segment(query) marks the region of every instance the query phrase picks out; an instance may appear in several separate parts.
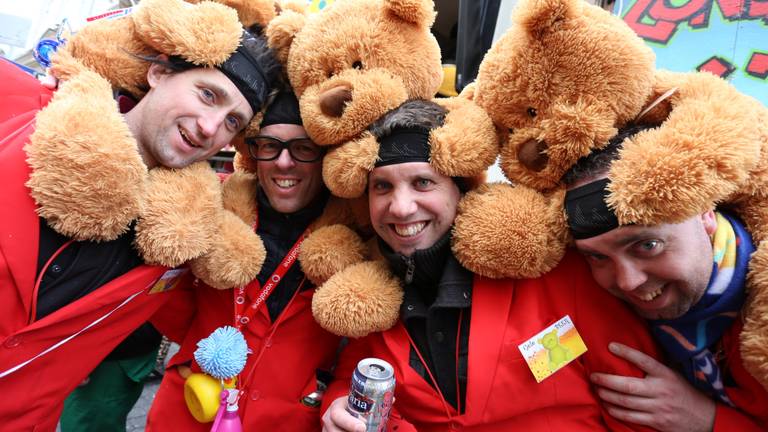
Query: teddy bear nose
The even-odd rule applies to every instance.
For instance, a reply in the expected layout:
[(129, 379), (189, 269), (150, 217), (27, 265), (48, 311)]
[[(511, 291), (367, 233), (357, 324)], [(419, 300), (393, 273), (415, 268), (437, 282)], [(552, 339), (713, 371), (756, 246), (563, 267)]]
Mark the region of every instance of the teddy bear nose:
[(346, 103), (352, 100), (352, 93), (350, 88), (344, 85), (339, 85), (323, 92), (319, 98), (320, 108), (323, 114), (330, 117), (341, 117), (345, 108)]
[(518, 148), (517, 156), (520, 163), (528, 169), (535, 172), (542, 171), (547, 165), (549, 157), (546, 153), (548, 147), (545, 141), (541, 141), (533, 139), (529, 139)]

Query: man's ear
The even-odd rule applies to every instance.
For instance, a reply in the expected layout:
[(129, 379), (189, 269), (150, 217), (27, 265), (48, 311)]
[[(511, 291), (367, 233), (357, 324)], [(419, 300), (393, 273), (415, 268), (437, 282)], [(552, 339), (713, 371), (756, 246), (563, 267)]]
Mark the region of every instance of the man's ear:
[(700, 215), (705, 231), (709, 236), (713, 236), (717, 228), (717, 222), (714, 210), (710, 209)]
[[(154, 88), (165, 76), (169, 75), (172, 71), (171, 69), (161, 63), (156, 62), (152, 62), (147, 72), (147, 81), (150, 87), (150, 88)], [(164, 54), (160, 54), (155, 58), (160, 62), (168, 62), (168, 56)]]

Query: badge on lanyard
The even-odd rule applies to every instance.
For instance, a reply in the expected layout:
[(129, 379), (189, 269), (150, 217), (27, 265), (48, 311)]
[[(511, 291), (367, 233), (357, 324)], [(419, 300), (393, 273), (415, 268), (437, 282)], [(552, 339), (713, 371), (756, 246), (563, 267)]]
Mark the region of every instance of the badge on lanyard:
[(538, 383), (550, 376), (587, 351), (588, 350), (569, 316), (567, 315), (518, 346), (518, 347), (535, 378)]
[(188, 268), (182, 268), (178, 269), (172, 269), (165, 272), (148, 290), (148, 294), (155, 294), (169, 291), (175, 288), (180, 281), (182, 276), (188, 271)]

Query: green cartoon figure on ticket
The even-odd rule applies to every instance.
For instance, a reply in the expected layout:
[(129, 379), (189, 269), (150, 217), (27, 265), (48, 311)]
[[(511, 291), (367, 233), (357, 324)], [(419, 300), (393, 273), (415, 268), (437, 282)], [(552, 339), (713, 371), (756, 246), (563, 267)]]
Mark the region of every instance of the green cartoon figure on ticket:
[(537, 341), (548, 351), (549, 361), (549, 368), (551, 372), (556, 371), (559, 367), (572, 359), (572, 355), (568, 349), (560, 344), (556, 329), (553, 329), (551, 332), (547, 333), (540, 339)]

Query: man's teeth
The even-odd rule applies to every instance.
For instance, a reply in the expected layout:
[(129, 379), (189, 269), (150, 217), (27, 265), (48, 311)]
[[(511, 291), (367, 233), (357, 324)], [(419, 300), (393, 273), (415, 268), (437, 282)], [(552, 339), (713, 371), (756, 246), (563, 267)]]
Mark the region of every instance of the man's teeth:
[(275, 183), (280, 187), (284, 188), (288, 188), (292, 187), (298, 183), (298, 180), (292, 179), (274, 179)]
[(655, 290), (655, 291), (643, 294), (639, 294), (638, 297), (642, 300), (648, 302), (654, 299), (659, 296), (662, 292), (662, 291), (661, 287)]
[(395, 224), (394, 227), (397, 234), (404, 237), (408, 237), (413, 236), (419, 233), (425, 228), (426, 222), (419, 222), (411, 224), (405, 225), (401, 225)]
[(189, 145), (193, 147), (197, 147), (190, 139), (186, 134), (180, 127), (179, 129), (180, 135), (181, 135), (183, 140)]

